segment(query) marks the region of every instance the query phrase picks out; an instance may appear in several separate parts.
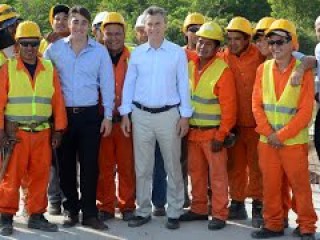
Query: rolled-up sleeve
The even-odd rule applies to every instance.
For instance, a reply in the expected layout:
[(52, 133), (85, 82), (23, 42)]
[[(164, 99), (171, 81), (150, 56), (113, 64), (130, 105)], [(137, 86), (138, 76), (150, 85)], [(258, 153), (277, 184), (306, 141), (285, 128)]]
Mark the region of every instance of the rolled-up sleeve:
[(105, 118), (107, 116), (111, 117), (114, 105), (115, 91), (115, 83), (113, 69), (111, 60), (108, 51), (105, 49), (102, 50), (101, 59), (101, 63), (99, 69), (99, 77), (100, 89), (102, 98), (102, 102), (104, 109), (104, 114)]
[(179, 50), (179, 57), (177, 67), (177, 77), (178, 91), (180, 98), (180, 104), (179, 108), (181, 116), (184, 117), (188, 118), (192, 116), (192, 110), (190, 102), (190, 94), (188, 76), (188, 67), (187, 58), (185, 52), (182, 48), (180, 52)]

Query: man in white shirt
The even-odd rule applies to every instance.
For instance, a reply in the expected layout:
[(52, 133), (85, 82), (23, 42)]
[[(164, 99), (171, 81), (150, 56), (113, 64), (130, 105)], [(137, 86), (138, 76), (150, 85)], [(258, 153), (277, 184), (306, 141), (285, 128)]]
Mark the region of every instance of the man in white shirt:
[(119, 108), (120, 113), (123, 117), (121, 123), (123, 132), (127, 137), (131, 132), (131, 123), (128, 114), (132, 112), (132, 126), (134, 146), (137, 193), (137, 207), (135, 217), (127, 223), (129, 227), (137, 227), (151, 221), (151, 186), (154, 161), (155, 142), (158, 141), (164, 160), (164, 164), (168, 177), (167, 200), (168, 204), (167, 213), (168, 219), (165, 226), (170, 229), (179, 229), (179, 218), (181, 214), (184, 201), (184, 192), (180, 161), (181, 139), (188, 131), (188, 119), (193, 113), (189, 102), (190, 98), (188, 83), (187, 59), (184, 50), (180, 47), (164, 38), (166, 27), (166, 14), (163, 8), (152, 6), (144, 11), (145, 19), (144, 18), (145, 29), (148, 36), (148, 42), (137, 47), (132, 54), (130, 60), (123, 90), (122, 104)]

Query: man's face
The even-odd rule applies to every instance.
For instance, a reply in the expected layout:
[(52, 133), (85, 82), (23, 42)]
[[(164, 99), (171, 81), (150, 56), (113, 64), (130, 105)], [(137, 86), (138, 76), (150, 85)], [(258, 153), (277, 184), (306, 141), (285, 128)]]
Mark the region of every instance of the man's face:
[(255, 43), (258, 49), (262, 55), (266, 57), (270, 55), (271, 53), (268, 45), (267, 38), (266, 40), (265, 36), (261, 35), (256, 37), (258, 38), (255, 41)]
[(87, 38), (87, 36), (89, 28), (89, 21), (83, 16), (77, 13), (75, 14), (73, 14), (69, 19), (68, 25), (69, 27), (71, 36), (78, 39)]
[(145, 31), (145, 28), (143, 27), (138, 27), (135, 29), (136, 35), (136, 39), (138, 44), (142, 44), (148, 41), (148, 37)]
[(275, 35), (271, 35), (268, 39), (268, 45), (273, 57), (276, 61), (286, 60), (286, 59), (290, 58), (293, 50), (293, 46), (292, 41), (288, 41), (287, 38), (281, 36)]
[(36, 60), (38, 52), (40, 41), (38, 38), (26, 38), (22, 39), (19, 39), (18, 41), (20, 49), (20, 55), (23, 61), (28, 62), (32, 62)]
[(107, 47), (109, 51), (114, 52), (119, 52), (123, 49), (124, 45), (125, 37), (124, 28), (122, 25), (118, 24), (107, 24), (104, 29), (103, 36), (105, 46)]
[(240, 32), (233, 32), (229, 31), (227, 34), (228, 47), (231, 53), (236, 54), (234, 55), (239, 55), (246, 50), (249, 44), (249, 38), (246, 38), (244, 34)]
[(201, 25), (189, 25), (187, 29), (187, 32), (185, 34), (186, 38), (187, 36), (188, 46), (192, 46), (193, 49), (191, 50), (195, 49), (197, 42), (198, 37), (196, 36), (196, 32), (199, 30)]
[(166, 25), (164, 17), (160, 14), (155, 14), (157, 15), (147, 15), (145, 18), (145, 30), (150, 41), (162, 41), (164, 38), (166, 27)]
[(54, 17), (52, 25), (53, 31), (59, 34), (61, 33), (65, 33), (69, 32), (68, 25), (68, 15), (66, 13), (62, 12), (58, 13), (54, 16)]
[(96, 40), (98, 42), (103, 44), (103, 34), (101, 30), (101, 23), (97, 24), (95, 24), (92, 28), (92, 33)]
[(318, 41), (320, 42), (320, 23), (319, 23), (315, 26), (316, 36)]
[(213, 40), (201, 37), (199, 37), (197, 41), (196, 47), (196, 51), (198, 56), (203, 59), (210, 59), (214, 56), (215, 56), (217, 49), (216, 42)]

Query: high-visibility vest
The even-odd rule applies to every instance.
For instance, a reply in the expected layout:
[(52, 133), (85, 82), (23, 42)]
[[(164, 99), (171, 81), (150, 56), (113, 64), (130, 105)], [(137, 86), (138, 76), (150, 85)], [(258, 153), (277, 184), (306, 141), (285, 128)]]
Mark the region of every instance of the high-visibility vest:
[[(300, 97), (301, 91), (301, 86), (292, 86), (289, 80), (279, 100), (277, 100), (275, 92), (274, 80), (273, 71), (273, 67), (275, 63), (275, 60), (269, 60), (264, 63), (263, 75), (262, 79), (263, 99), (263, 107), (269, 123), (272, 127), (275, 132), (287, 125), (297, 112), (298, 102)], [(291, 145), (308, 143), (308, 126), (298, 133), (295, 137), (288, 139), (284, 142), (284, 145)], [(260, 141), (267, 143), (267, 137), (260, 135)], [(301, 62), (297, 61), (294, 70)]]
[(189, 61), (188, 67), (189, 73), (189, 79), (191, 90), (191, 104), (194, 111), (192, 116), (189, 120), (189, 124), (196, 126), (219, 126), (221, 121), (221, 110), (218, 97), (214, 93), (214, 88), (224, 71), (228, 66), (224, 61), (220, 59), (216, 59), (204, 72), (201, 77), (196, 87), (195, 84), (195, 72), (196, 68), (193, 61)]
[(39, 50), (38, 51), (43, 55), (46, 50), (48, 47), (50, 43), (45, 39), (42, 39), (40, 43)]
[(0, 67), (7, 61), (7, 57), (6, 56), (3, 52), (4, 51), (0, 51)]
[[(5, 118), (10, 121), (17, 122), (23, 125), (27, 125), (41, 123), (41, 124), (32, 130), (39, 131), (50, 127), (48, 121), (52, 114), (52, 97), (54, 93), (53, 76), (53, 67), (51, 61), (42, 59), (40, 60), (46, 70), (39, 72), (34, 80), (35, 84), (33, 89), (27, 73), (25, 71), (17, 69), (17, 61), (15, 58), (8, 60), (9, 83), (8, 102), (5, 111)], [(28, 130), (28, 127), (21, 127), (23, 128)]]

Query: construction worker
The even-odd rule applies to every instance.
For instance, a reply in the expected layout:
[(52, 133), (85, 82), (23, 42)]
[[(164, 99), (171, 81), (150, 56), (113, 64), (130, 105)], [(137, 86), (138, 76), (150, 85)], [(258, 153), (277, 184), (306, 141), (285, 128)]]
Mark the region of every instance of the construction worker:
[(314, 94), (314, 86), (312, 70), (307, 70), (303, 76), (302, 84), (298, 86), (291, 86), (289, 77), (300, 62), (291, 56), (297, 41), (296, 29), (293, 23), (285, 19), (275, 20), (265, 34), (274, 59), (267, 61), (258, 68), (253, 94), (253, 111), (257, 125), (256, 130), (260, 135), (258, 148), (259, 156), (259, 163), (263, 178), (263, 186), (264, 204), (263, 208), (264, 222), (263, 228), (252, 233), (252, 238), (261, 239), (276, 237), (284, 235), (284, 224), (283, 219), (284, 215), (282, 194), (283, 176), (286, 175), (295, 197), (298, 228), (293, 232), (304, 240), (313, 240), (317, 218), (312, 201), (312, 194), (309, 181), (308, 162), (308, 125), (312, 118)]
[[(46, 210), (47, 204), (47, 191), (51, 162), (51, 149), (55, 148), (59, 145), (63, 132), (67, 125), (66, 115), (64, 102), (60, 86), (60, 81), (58, 75), (51, 62), (37, 57), (41, 36), (40, 29), (36, 23), (30, 21), (26, 21), (19, 24), (15, 37), (20, 49), (18, 58), (12, 58), (4, 65), (0, 71), (0, 117), (0, 131), (2, 147), (8, 144), (6, 137), (10, 136), (15, 138), (16, 143), (9, 161), (8, 168), (3, 180), (0, 185), (0, 217), (1, 235), (11, 235), (13, 232), (13, 217), (18, 210), (19, 202), (19, 188), (24, 177), (28, 176), (26, 187), (28, 191), (28, 195), (26, 207), (29, 215), (28, 228), (32, 228), (50, 232), (59, 230), (57, 225), (51, 223), (46, 220), (43, 214)], [(51, 117), (53, 117), (53, 126), (51, 131), (49, 122)]]
[(265, 17), (261, 19), (260, 19), (255, 28), (254, 31), (252, 39), (255, 43), (256, 46), (262, 55), (266, 57), (268, 59), (272, 58), (272, 55), (268, 45), (267, 41), (265, 37), (265, 32), (271, 25), (276, 19), (272, 17)]
[(101, 25), (106, 16), (108, 12), (104, 11), (103, 12), (99, 12), (95, 17), (92, 23), (92, 28), (91, 28), (93, 36), (94, 36), (96, 41), (102, 44), (104, 43), (103, 38), (103, 33), (101, 31)]
[(9, 5), (5, 4), (0, 4), (0, 58), (0, 66), (4, 64), (8, 57), (9, 58), (16, 56), (15, 37), (16, 28), (20, 20), (19, 15), (14, 8)]
[(257, 145), (259, 136), (255, 131), (256, 124), (253, 116), (251, 107), (252, 103), (252, 92), (255, 78), (256, 70), (260, 64), (265, 60), (256, 47), (250, 43), (252, 34), (252, 28), (250, 22), (246, 19), (242, 17), (235, 17), (229, 23), (226, 29), (227, 33), (228, 48), (224, 52), (220, 53), (230, 67), (235, 77), (235, 83), (237, 95), (237, 119), (235, 129), (237, 135), (237, 140), (235, 144), (228, 152), (228, 166), (229, 188), (231, 203), (229, 209), (229, 220), (240, 220), (247, 219), (247, 214), (244, 202), (247, 197), (253, 198), (252, 207), (252, 222), (255, 227), (260, 227), (262, 220), (261, 209), (262, 211), (262, 190), (261, 173), (258, 164)]
[(142, 44), (148, 41), (148, 38), (144, 29), (145, 28), (143, 20), (144, 20), (144, 16), (140, 14), (136, 21), (135, 27), (135, 31), (136, 41), (138, 45)]
[(218, 230), (225, 227), (228, 216), (228, 185), (227, 162), (227, 151), (224, 146), (223, 143), (236, 121), (236, 94), (233, 75), (227, 64), (221, 59), (216, 57), (216, 53), (219, 51), (221, 42), (224, 40), (223, 32), (220, 26), (214, 22), (207, 22), (200, 27), (196, 34), (198, 37), (196, 48), (198, 58), (189, 62), (189, 74), (191, 89), (191, 100), (194, 112), (189, 121), (190, 127), (188, 135), (188, 172), (191, 178), (192, 192), (192, 198), (191, 209), (180, 217), (180, 221), (208, 220), (208, 203), (207, 199), (208, 177), (208, 172), (212, 193), (212, 218), (209, 222), (208, 228), (211, 230)]
[(192, 13), (188, 14), (184, 21), (182, 30), (185, 37), (185, 39), (187, 43), (188, 44), (184, 46), (187, 56), (188, 60), (190, 60), (197, 55), (195, 51), (196, 47), (197, 39), (196, 33), (199, 29), (201, 25), (205, 23), (205, 19), (203, 15), (195, 12), (196, 13)]
[[(112, 127), (112, 113), (114, 97), (114, 81), (112, 65), (109, 55), (105, 47), (88, 37), (91, 19), (91, 15), (87, 9), (81, 6), (75, 6), (69, 10), (68, 23), (70, 34), (68, 37), (61, 39), (50, 45), (44, 54), (45, 57), (51, 59), (57, 68), (59, 72), (66, 105), (69, 126), (64, 135), (61, 146), (58, 150), (60, 185), (64, 195), (63, 207), (65, 212), (63, 227), (74, 227), (79, 221), (79, 211), (82, 210), (82, 225), (86, 226), (99, 230), (104, 230), (108, 227), (98, 217), (98, 210), (96, 205), (98, 170), (98, 156), (100, 144), (100, 138), (101, 134), (105, 137), (110, 134)], [(79, 198), (77, 187), (77, 162), (79, 162), (80, 172), (80, 186), (81, 198)], [(99, 111), (99, 101), (101, 95), (102, 105), (104, 109), (104, 115), (102, 116)]]
[[(126, 24), (122, 14), (115, 12), (108, 12), (105, 17), (101, 26), (101, 30), (103, 34), (104, 43), (108, 50), (112, 60), (115, 76), (115, 106), (112, 119), (113, 125), (111, 134), (107, 137), (101, 138), (99, 158), (99, 174), (97, 192), (97, 199), (100, 219), (103, 220), (114, 218), (115, 208), (115, 199), (117, 199), (117, 206), (122, 214), (123, 221), (128, 221), (133, 216), (133, 212), (135, 208), (135, 176), (133, 154), (133, 148), (132, 137), (126, 138), (120, 128), (121, 118), (120, 114), (117, 110), (121, 103), (123, 85), (130, 55), (129, 49), (124, 45)], [(115, 177), (114, 174), (116, 168), (118, 175), (118, 191), (116, 191)], [(118, 192), (118, 199), (115, 193)]]
[(69, 7), (66, 5), (62, 4), (58, 4), (50, 8), (49, 15), (49, 22), (52, 28), (52, 32), (48, 33), (46, 37), (42, 39), (40, 44), (39, 51), (42, 55), (44, 53), (50, 43), (54, 42), (64, 37), (66, 37), (70, 34), (68, 26), (68, 17)]

